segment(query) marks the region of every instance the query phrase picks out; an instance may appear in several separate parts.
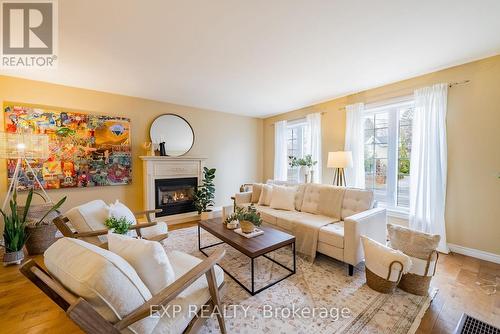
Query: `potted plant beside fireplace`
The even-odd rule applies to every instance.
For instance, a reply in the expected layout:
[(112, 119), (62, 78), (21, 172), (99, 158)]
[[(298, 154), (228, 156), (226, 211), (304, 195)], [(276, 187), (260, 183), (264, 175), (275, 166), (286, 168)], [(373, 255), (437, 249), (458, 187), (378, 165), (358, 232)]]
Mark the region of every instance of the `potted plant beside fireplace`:
[(203, 177), (202, 184), (198, 186), (198, 187), (194, 194), (194, 200), (195, 206), (197, 210), (200, 215), (201, 220), (205, 220), (213, 218), (213, 209), (215, 194), (215, 187), (214, 182), (216, 169), (204, 167), (203, 172)]

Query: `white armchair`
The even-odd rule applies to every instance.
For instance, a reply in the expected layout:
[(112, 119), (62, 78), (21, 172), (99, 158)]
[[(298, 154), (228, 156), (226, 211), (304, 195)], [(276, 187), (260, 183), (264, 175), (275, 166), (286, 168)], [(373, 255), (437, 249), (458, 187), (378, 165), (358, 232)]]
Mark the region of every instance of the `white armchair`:
[[(107, 247), (106, 237), (108, 230), (104, 223), (109, 214), (109, 207), (103, 200), (94, 200), (73, 208), (69, 210), (63, 215), (56, 217), (53, 221), (56, 226), (65, 237), (78, 238), (105, 248)], [(166, 222), (157, 222), (153, 221), (152, 215), (162, 210), (150, 210), (133, 213), (126, 207), (120, 203), (127, 214), (127, 218), (134, 223), (130, 226), (130, 230), (134, 231), (137, 236), (154, 241), (161, 241), (168, 237), (168, 228)], [(147, 222), (138, 222), (137, 218), (146, 217)]]
[[(176, 273), (176, 280), (153, 296), (130, 264), (118, 255), (89, 243), (71, 238), (62, 238), (52, 245), (44, 254), (44, 260), (48, 272), (31, 259), (23, 265), (20, 271), (58, 305), (66, 312), (67, 316), (71, 319), (86, 333), (105, 334), (135, 333), (140, 334), (163, 333), (195, 333), (206, 318), (199, 315), (220, 306), (220, 296), (224, 281), (224, 272), (215, 264), (223, 258), (225, 251), (220, 248), (203, 261), (186, 253), (174, 252), (169, 255), (173, 268)], [(224, 320), (220, 312), (215, 312), (222, 333), (226, 332)], [(175, 314), (162, 312), (167, 305), (178, 310)], [(198, 310), (198, 314), (192, 314), (193, 306)]]

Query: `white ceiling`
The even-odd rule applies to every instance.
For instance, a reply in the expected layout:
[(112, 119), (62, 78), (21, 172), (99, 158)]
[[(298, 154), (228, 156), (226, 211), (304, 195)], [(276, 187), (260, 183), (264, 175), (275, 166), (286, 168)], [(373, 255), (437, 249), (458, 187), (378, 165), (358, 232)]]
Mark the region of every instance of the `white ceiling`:
[(5, 74), (192, 106), (238, 114), (262, 117), (285, 112), (340, 96), (500, 53), (500, 0), (426, 0), (412, 1), (390, 0), (201, 0), (197, 1), (133, 0), (59, 0), (59, 67), (55, 70), (35, 72), (1, 72)]

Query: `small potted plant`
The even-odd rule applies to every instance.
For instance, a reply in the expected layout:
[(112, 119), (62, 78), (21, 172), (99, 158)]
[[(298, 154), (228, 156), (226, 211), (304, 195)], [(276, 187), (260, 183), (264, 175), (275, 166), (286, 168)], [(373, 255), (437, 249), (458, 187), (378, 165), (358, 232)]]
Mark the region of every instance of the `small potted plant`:
[(213, 218), (213, 209), (215, 194), (215, 187), (214, 182), (216, 169), (204, 167), (203, 173), (204, 175), (201, 186), (200, 184), (194, 194), (194, 200), (195, 206), (197, 210), (200, 215), (201, 220), (205, 220)]
[(308, 154), (302, 158), (298, 158), (294, 156), (289, 156), (289, 166), (292, 168), (299, 167), (300, 169), (300, 182), (311, 182), (312, 180), (312, 167), (316, 165), (318, 161), (313, 161), (312, 159), (312, 155)]
[[(17, 200), (17, 192), (15, 191), (11, 200), (10, 201), (10, 214), (0, 209), (0, 213), (2, 214), (4, 221), (4, 229), (3, 233), (5, 252), (3, 259), (4, 265), (13, 264), (20, 264), (24, 257), (23, 248), (29, 237), (27, 226), (27, 218), (33, 195), (33, 190), (30, 189), (27, 196), (23, 211), (19, 214)], [(46, 213), (41, 217), (38, 223), (42, 222), (46, 216), (60, 207), (66, 199), (66, 196), (57, 203), (48, 209)]]
[(235, 212), (225, 219), (225, 223), (227, 224), (233, 221), (239, 221), (240, 226), (243, 233), (251, 233), (256, 229), (254, 228), (262, 225), (262, 219), (259, 213), (255, 209), (254, 205), (251, 205), (246, 208), (237, 207)]
[(105, 221), (105, 225), (108, 229), (114, 233), (126, 235), (129, 230), (129, 228), (132, 223), (125, 218), (127, 217), (117, 217), (111, 216), (113, 217), (108, 217)]

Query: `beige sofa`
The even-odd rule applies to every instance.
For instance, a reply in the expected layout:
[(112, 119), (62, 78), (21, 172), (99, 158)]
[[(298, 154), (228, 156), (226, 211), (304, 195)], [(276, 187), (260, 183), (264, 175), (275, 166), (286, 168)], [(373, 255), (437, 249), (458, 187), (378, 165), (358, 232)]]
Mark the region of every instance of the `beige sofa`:
[[(274, 209), (269, 206), (258, 204), (262, 185), (256, 183), (251, 191), (234, 194), (235, 204), (239, 206), (246, 206), (252, 203), (260, 213), (265, 223), (294, 234), (299, 245), (305, 238), (307, 242), (314, 241), (315, 251), (312, 255), (313, 260), (316, 251), (348, 264), (349, 275), (353, 275), (353, 267), (362, 261), (364, 257), (360, 236), (365, 235), (372, 239), (384, 244), (386, 243), (386, 209), (374, 207), (373, 191), (339, 187), (329, 185), (311, 184), (294, 185), (295, 192), (295, 211), (290, 211)], [(304, 227), (313, 225), (313, 228), (306, 230), (308, 235), (304, 235)]]

